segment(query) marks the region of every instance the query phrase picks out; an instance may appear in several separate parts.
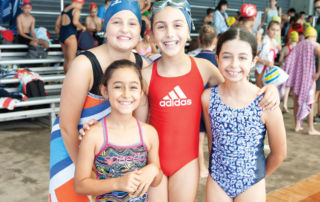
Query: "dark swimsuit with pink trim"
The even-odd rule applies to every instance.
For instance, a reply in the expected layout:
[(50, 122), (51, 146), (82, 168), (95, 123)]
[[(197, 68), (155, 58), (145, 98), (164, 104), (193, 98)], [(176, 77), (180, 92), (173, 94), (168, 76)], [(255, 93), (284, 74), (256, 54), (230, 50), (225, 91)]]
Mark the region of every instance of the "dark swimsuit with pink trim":
[[(96, 174), (96, 178), (100, 180), (120, 177), (129, 172), (140, 169), (147, 165), (147, 148), (143, 141), (142, 131), (140, 122), (137, 119), (137, 123), (139, 130), (140, 142), (136, 144), (127, 146), (119, 146), (112, 144), (108, 141), (108, 134), (106, 120), (106, 116), (103, 120), (104, 143), (100, 151), (95, 158), (94, 165)], [(103, 194), (97, 197), (96, 201), (106, 201), (110, 202), (117, 201), (126, 201), (143, 202), (148, 200), (147, 193), (140, 197), (131, 198), (129, 193), (121, 191), (114, 191), (109, 193)]]

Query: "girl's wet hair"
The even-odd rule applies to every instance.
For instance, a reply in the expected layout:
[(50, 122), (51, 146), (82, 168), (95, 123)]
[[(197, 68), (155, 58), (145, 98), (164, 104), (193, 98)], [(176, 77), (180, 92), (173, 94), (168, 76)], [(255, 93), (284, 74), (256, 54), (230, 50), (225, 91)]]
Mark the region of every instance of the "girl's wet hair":
[(136, 73), (138, 75), (141, 87), (142, 89), (142, 77), (141, 73), (137, 64), (125, 59), (121, 59), (123, 60), (119, 60), (115, 61), (108, 66), (105, 72), (102, 77), (101, 84), (102, 85), (106, 87), (107, 87), (108, 82), (111, 78), (114, 72), (118, 69), (124, 68), (128, 68), (133, 69)]
[(244, 28), (237, 26), (239, 27), (233, 27), (228, 30), (219, 36), (216, 49), (216, 54), (219, 58), (219, 54), (222, 48), (222, 46), (225, 42), (230, 41), (236, 39), (243, 41), (244, 41), (250, 44), (252, 50), (252, 54), (253, 58), (257, 55), (257, 43), (256, 39), (253, 34), (248, 31)]

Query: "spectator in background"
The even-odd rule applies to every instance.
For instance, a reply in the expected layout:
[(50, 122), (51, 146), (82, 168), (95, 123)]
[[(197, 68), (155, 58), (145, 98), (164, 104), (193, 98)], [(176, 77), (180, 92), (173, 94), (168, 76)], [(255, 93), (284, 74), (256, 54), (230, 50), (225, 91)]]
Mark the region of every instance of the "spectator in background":
[(301, 18), (303, 20), (303, 24), (302, 22), (303, 25), (306, 21), (306, 13), (303, 11), (302, 11), (298, 14), (300, 14)]
[(77, 40), (76, 36), (77, 32), (77, 29), (84, 30), (82, 31), (86, 30), (86, 27), (79, 22), (80, 16), (80, 10), (81, 10), (84, 3), (84, 0), (73, 0), (73, 1), (69, 6), (65, 7), (63, 11), (61, 13), (61, 17), (58, 17), (56, 24), (60, 24), (60, 28), (59, 39), (64, 55), (64, 70), (66, 74), (67, 72), (73, 59), (75, 58), (77, 49)]
[(104, 5), (102, 5), (98, 8), (98, 12), (97, 16), (103, 20), (105, 19), (105, 17), (106, 11), (111, 1), (112, 0), (105, 0), (105, 1)]
[(287, 42), (286, 43), (288, 46), (288, 41), (290, 37), (291, 32), (294, 31), (298, 32), (299, 36), (299, 42), (303, 37), (303, 20), (301, 15), (300, 14), (296, 14), (292, 19), (290, 27), (289, 27), (286, 39)]
[(288, 30), (290, 26), (290, 19), (295, 16), (296, 12), (297, 11), (293, 8), (290, 8), (287, 13), (282, 16), (281, 20), (282, 26), (282, 31), (281, 29), (282, 36), (286, 36), (288, 32)]
[(22, 7), (23, 13), (20, 14), (17, 18), (17, 24), (18, 38), (18, 42), (24, 44), (31, 46), (37, 46), (41, 45), (46, 49), (50, 48), (49, 47), (49, 43), (47, 41), (43, 40), (39, 40), (36, 38), (35, 29), (35, 18), (30, 14), (32, 9), (32, 4), (30, 0), (24, 0), (22, 3)]
[(98, 17), (97, 16), (97, 7), (95, 3), (93, 2), (91, 2), (90, 7), (90, 16), (87, 16), (85, 22), (87, 30), (90, 32), (94, 39), (94, 46), (97, 46), (98, 44), (99, 38), (96, 37), (96, 33), (100, 31), (101, 31), (102, 19)]
[[(199, 37), (201, 52), (194, 57), (207, 59), (209, 61), (217, 67), (218, 67), (214, 50), (217, 42), (217, 33), (214, 27), (211, 26), (207, 24), (204, 24), (200, 29), (199, 33)], [(201, 115), (200, 127), (199, 142), (199, 158), (200, 178), (204, 178), (208, 176), (208, 170), (206, 164), (205, 166), (204, 149), (204, 141), (206, 134), (206, 130), (203, 116), (203, 112)], [(205, 89), (213, 85), (209, 83), (209, 85), (207, 85), (203, 88)]]
[(214, 18), (213, 22), (214, 26), (216, 29), (218, 34), (220, 34), (224, 32), (229, 28), (226, 21), (228, 17), (228, 13), (227, 15), (226, 11), (228, 7), (228, 2), (225, 0), (220, 0), (216, 8), (216, 12), (215, 10), (213, 19)]
[(106, 11), (111, 1), (112, 0), (105, 0), (105, 1), (104, 5), (102, 5), (98, 8), (98, 12), (97, 16), (102, 19), (102, 24), (103, 22), (102, 26), (103, 24), (102, 30), (105, 30), (104, 19), (105, 19)]
[(309, 15), (306, 20), (306, 22), (311, 24), (312, 26), (313, 20), (313, 16), (311, 15)]
[(257, 12), (256, 5), (252, 4), (243, 4), (240, 10), (240, 12), (239, 25), (243, 27), (251, 33), (255, 35), (255, 36), (257, 40), (257, 46), (258, 50), (261, 50), (261, 47), (263, 30), (259, 30), (255, 33), (254, 34), (252, 28), (255, 26)]
[(139, 4), (141, 12), (141, 14), (145, 16), (149, 16), (150, 12), (149, 14), (149, 10), (151, 6), (151, 1), (149, 0), (137, 0), (137, 1)]
[(320, 15), (320, 0), (314, 0), (314, 7), (315, 13), (316, 15)]
[(214, 9), (210, 8), (208, 8), (206, 12), (208, 14), (204, 17), (203, 24), (207, 24), (212, 25), (213, 23), (213, 19)]
[(258, 31), (261, 27), (262, 29), (265, 24), (266, 28), (272, 20), (274, 16), (282, 16), (282, 10), (279, 6), (279, 8), (277, 8), (277, 0), (270, 0), (270, 7), (265, 8), (264, 12), (264, 16), (262, 21), (258, 28)]

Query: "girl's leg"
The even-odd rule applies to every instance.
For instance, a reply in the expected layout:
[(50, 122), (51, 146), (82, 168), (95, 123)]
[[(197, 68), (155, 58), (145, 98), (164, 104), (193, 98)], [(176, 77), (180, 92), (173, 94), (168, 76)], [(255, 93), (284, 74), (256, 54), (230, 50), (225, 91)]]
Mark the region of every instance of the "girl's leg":
[(164, 175), (163, 176), (161, 182), (158, 186), (154, 187), (150, 187), (148, 191), (149, 201), (152, 202), (168, 202), (168, 177)]
[[(314, 116), (314, 111), (313, 113), (315, 102), (313, 102), (312, 105), (311, 110), (308, 116), (308, 134), (311, 135), (320, 135), (320, 132), (316, 130), (315, 130), (313, 121), (314, 119), (313, 114)], [(313, 86), (313, 90), (315, 93), (315, 83)]]
[(64, 70), (66, 74), (68, 70), (69, 69), (71, 64), (73, 60), (76, 56), (77, 46), (77, 40), (75, 36), (76, 35), (72, 35), (66, 39), (64, 44), (65, 46), (64, 59), (65, 57), (64, 66)]
[(299, 119), (298, 121), (296, 115), (297, 115), (298, 107), (298, 96), (295, 94), (293, 94), (294, 102), (294, 111), (293, 116), (294, 114), (295, 128), (295, 132), (297, 132), (303, 129), (301, 126)]
[(212, 179), (210, 175), (209, 175), (207, 179), (206, 193), (207, 201), (208, 202), (231, 202), (233, 201), (219, 185)]
[(286, 88), (285, 90), (285, 94), (283, 100), (283, 112), (287, 113), (288, 112), (288, 108), (287, 103), (288, 105), (288, 99), (290, 91), (290, 88)]
[(260, 74), (256, 71), (255, 71), (256, 85), (260, 88), (264, 87), (263, 86), (262, 79), (263, 73)]
[(195, 159), (190, 162), (183, 167), (173, 175), (169, 177), (168, 184), (169, 198), (169, 202), (193, 202), (196, 200), (196, 196), (198, 187), (199, 179), (199, 164), (198, 159)]
[(204, 141), (206, 133), (204, 132), (200, 132), (199, 137), (199, 161), (200, 173), (200, 177), (202, 178), (206, 178), (208, 175), (208, 169), (206, 165), (205, 166), (204, 150)]
[(39, 40), (39, 45), (41, 45), (46, 49), (50, 48), (49, 47), (49, 45), (48, 41), (44, 40), (40, 39), (42, 40)]
[(254, 185), (244, 192), (237, 196), (234, 200), (234, 202), (246, 202), (250, 201), (259, 202), (265, 202), (266, 200), (265, 180), (265, 178)]

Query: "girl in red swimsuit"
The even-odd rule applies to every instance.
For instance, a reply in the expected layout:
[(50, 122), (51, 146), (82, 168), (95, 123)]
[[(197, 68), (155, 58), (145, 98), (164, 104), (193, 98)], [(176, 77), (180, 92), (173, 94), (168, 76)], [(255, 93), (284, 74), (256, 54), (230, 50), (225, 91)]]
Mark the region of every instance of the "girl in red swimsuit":
[[(147, 96), (136, 111), (136, 117), (142, 121), (146, 121), (148, 116), (148, 109), (150, 106), (150, 124), (156, 128), (159, 136), (159, 153), (161, 168), (165, 174), (160, 185), (149, 189), (150, 201), (182, 201), (186, 202), (191, 201), (195, 201), (199, 177), (198, 155), (199, 135), (199, 127), (201, 110), (200, 97), (204, 87), (209, 81), (211, 85), (216, 85), (224, 80), (214, 65), (205, 59), (189, 57), (184, 51), (186, 42), (190, 37), (190, 32), (192, 26), (189, 5), (186, 0), (172, 2), (166, 1), (158, 1), (153, 5), (152, 28), (152, 32), (154, 41), (160, 49), (162, 54), (162, 58), (152, 65), (142, 70), (142, 73), (146, 83), (146, 92)], [(268, 100), (274, 100), (271, 105), (277, 104), (277, 88), (271, 87), (271, 96)]]

